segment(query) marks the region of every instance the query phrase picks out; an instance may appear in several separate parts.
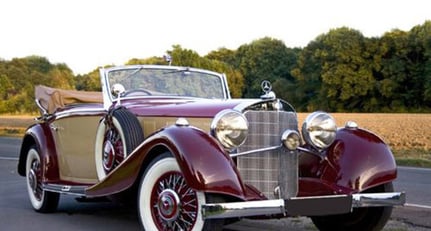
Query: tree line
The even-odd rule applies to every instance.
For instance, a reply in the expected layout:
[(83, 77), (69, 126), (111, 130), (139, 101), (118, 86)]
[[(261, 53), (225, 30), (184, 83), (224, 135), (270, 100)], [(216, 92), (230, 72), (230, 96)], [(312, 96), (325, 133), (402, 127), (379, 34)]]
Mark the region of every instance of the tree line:
[[(172, 65), (196, 67), (226, 73), (232, 96), (236, 98), (245, 97), (259, 97), (262, 93), (260, 83), (264, 80), (271, 81), (278, 98), (282, 98), (294, 105), (298, 111), (324, 110), (331, 112), (431, 112), (431, 21), (427, 21), (423, 24), (415, 26), (409, 32), (395, 29), (378, 37), (365, 37), (360, 31), (345, 27), (334, 29), (317, 37), (304, 48), (289, 48), (281, 40), (265, 37), (240, 46), (235, 50), (220, 48), (202, 56), (192, 50), (183, 48), (179, 45), (175, 45), (167, 52), (172, 58)], [(34, 102), (34, 85), (41, 84), (57, 88), (96, 91), (101, 91), (98, 68), (86, 74), (75, 75), (66, 64), (51, 64), (47, 58), (37, 56), (31, 56), (23, 58), (15, 58), (9, 61), (0, 59), (0, 113), (27, 113), (37, 111)], [(124, 64), (167, 64), (164, 57), (150, 57), (145, 59), (133, 58)]]

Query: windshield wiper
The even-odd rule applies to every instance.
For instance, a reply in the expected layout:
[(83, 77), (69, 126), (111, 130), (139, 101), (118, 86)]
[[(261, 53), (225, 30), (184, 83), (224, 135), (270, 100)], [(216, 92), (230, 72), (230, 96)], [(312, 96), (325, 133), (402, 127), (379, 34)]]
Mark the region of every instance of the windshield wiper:
[(186, 68), (180, 68), (172, 71), (164, 72), (162, 73), (165, 74), (180, 73), (182, 73), (186, 75), (190, 74), (190, 72), (189, 67), (184, 67)]
[(139, 72), (143, 69), (145, 68), (141, 66), (142, 67), (137, 68), (137, 69), (125, 77), (124, 79), (129, 79), (130, 78)]

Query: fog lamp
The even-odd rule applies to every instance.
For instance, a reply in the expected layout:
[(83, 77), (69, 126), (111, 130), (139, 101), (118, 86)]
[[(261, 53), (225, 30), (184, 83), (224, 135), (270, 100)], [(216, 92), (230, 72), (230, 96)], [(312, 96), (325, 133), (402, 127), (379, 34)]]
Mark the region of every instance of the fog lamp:
[(300, 145), (300, 137), (298, 132), (294, 130), (286, 130), (282, 135), (282, 142), (283, 144), (287, 149), (292, 151), (297, 149)]

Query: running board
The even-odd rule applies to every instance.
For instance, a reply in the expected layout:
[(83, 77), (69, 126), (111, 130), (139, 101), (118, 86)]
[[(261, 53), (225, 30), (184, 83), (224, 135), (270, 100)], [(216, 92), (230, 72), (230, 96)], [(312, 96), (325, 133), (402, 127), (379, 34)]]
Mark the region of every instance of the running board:
[(59, 193), (63, 194), (67, 194), (81, 196), (86, 196), (85, 191), (88, 187), (89, 186), (74, 186), (68, 185), (50, 184), (44, 184), (43, 187), (44, 190), (47, 191)]

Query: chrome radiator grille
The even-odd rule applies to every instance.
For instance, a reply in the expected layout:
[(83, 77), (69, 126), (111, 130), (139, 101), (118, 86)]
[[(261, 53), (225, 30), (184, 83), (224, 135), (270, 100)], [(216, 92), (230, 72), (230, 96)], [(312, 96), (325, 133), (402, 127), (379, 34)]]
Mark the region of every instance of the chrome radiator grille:
[[(252, 185), (260, 191), (269, 199), (275, 199), (274, 190), (279, 184), (280, 169), (286, 173), (282, 175), (287, 175), (287, 197), (296, 196), (297, 188), (297, 156), (289, 155), (282, 151), (277, 150), (275, 151), (267, 151), (238, 157), (237, 162), (240, 173), (244, 183)], [(281, 145), (281, 135), (287, 129), (297, 130), (297, 117), (294, 112), (276, 111), (248, 111), (244, 114), (249, 122), (249, 133), (247, 139), (244, 144), (237, 150), (240, 152), (269, 147)]]

